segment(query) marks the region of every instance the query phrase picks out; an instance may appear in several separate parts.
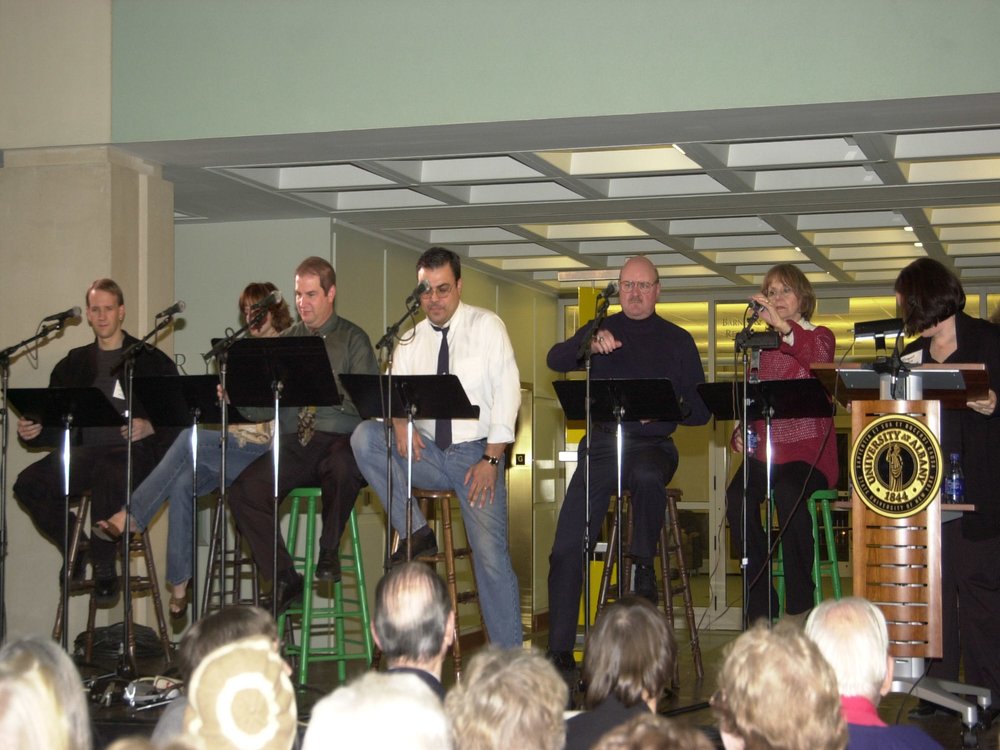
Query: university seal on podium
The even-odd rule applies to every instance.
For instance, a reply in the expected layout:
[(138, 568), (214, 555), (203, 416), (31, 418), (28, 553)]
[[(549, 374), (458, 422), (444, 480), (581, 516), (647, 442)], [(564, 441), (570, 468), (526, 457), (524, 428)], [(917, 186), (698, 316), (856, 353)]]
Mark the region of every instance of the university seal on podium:
[(910, 416), (893, 414), (877, 418), (864, 427), (852, 447), (849, 466), (851, 484), (867, 507), (879, 515), (895, 518), (907, 517), (922, 511), (938, 493), (942, 480), (942, 459), (940, 446), (936, 438), (924, 423)]

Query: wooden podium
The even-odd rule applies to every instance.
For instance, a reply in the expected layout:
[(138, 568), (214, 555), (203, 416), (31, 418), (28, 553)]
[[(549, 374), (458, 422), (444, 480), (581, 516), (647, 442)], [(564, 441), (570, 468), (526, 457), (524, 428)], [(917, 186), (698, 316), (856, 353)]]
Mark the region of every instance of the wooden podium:
[[(973, 505), (942, 505), (940, 498), (947, 461), (939, 446), (941, 408), (966, 408), (967, 401), (986, 397), (989, 386), (985, 365), (919, 365), (899, 373), (882, 372), (860, 365), (813, 364), (812, 371), (836, 399), (851, 409), (852, 433), (848, 469), (851, 481), (852, 553), (853, 593), (876, 604), (886, 617), (889, 635), (889, 651), (894, 660), (893, 692), (907, 692), (960, 713), (969, 733), (978, 721), (977, 704), (984, 709), (991, 704), (990, 690), (926, 677), (926, 659), (943, 656), (941, 601), (941, 523), (957, 522), (963, 512), (975, 510)], [(975, 704), (959, 696), (975, 696)]]

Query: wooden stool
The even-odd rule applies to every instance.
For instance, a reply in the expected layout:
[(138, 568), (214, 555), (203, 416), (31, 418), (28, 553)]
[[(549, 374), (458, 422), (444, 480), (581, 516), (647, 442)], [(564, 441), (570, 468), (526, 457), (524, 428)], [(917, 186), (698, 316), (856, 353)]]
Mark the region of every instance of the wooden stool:
[[(225, 503), (223, 497), (219, 496), (213, 513), (212, 526), (212, 538), (209, 546), (208, 557), (209, 562), (201, 602), (201, 616), (229, 605), (242, 606), (251, 605), (260, 607), (260, 597), (257, 565), (250, 554), (244, 552), (240, 532), (234, 529), (232, 547), (227, 546), (225, 537), (227, 530)], [(242, 585), (245, 580), (250, 580), (251, 593), (249, 597), (242, 597)]]
[[(436, 508), (440, 508), (441, 534), (439, 545), (443, 543), (443, 551), (435, 555), (423, 555), (414, 559), (436, 566), (439, 563), (444, 563), (446, 572), (446, 582), (455, 615), (455, 635), (452, 650), (456, 681), (460, 677), (462, 665), (460, 638), (461, 634), (459, 622), (459, 604), (474, 603), (479, 611), (480, 622), (487, 644), (490, 638), (484, 623), (475, 582), (475, 569), (472, 550), (468, 543), (463, 547), (455, 548), (451, 510), (451, 502), (458, 499), (452, 490), (427, 490), (413, 487), (413, 496), (418, 502), (422, 513), (429, 522), (433, 519)], [(472, 581), (472, 588), (462, 591), (457, 590), (456, 560), (468, 559)], [(392, 545), (394, 550), (400, 543), (398, 533), (394, 532)]]
[[(154, 561), (147, 531), (128, 534), (127, 550), (123, 544), (123, 554), (142, 555), (147, 571), (143, 576), (132, 571), (130, 575), (131, 595), (152, 594), (159, 636), (165, 659), (169, 663), (172, 659), (172, 651), (165, 620)], [(85, 553), (90, 544), (82, 538), (90, 507), (90, 496), (88, 492), (78, 500), (77, 517), (70, 538), (70, 545), (66, 561), (68, 568), (71, 572), (79, 555)], [(93, 594), (95, 582), (92, 574), (83, 581), (70, 583), (69, 591), (71, 595), (80, 592), (90, 593), (89, 609), (85, 640), (84, 658), (90, 662), (92, 657), (97, 605)], [(61, 596), (53, 629), (53, 640), (60, 640), (64, 625), (64, 614)], [(129, 629), (130, 637), (126, 647), (134, 663), (136, 645), (134, 621)], [(127, 614), (131, 619), (133, 615), (131, 610)], [(130, 564), (130, 572), (135, 569)]]
[[(310, 662), (333, 661), (338, 662), (338, 679), (343, 683), (346, 679), (346, 661), (363, 659), (370, 666), (373, 656), (373, 643), (365, 577), (356, 516), (352, 509), (347, 529), (351, 542), (351, 554), (339, 554), (343, 575), (352, 575), (355, 580), (355, 597), (344, 597), (342, 580), (333, 583), (333, 605), (325, 607), (313, 606), (316, 560), (316, 520), (323, 490), (311, 487), (294, 489), (289, 496), (292, 501), (290, 512), (287, 543), (296, 570), (304, 575), (304, 585), (301, 605), (293, 604), (278, 617), (279, 640), (285, 641), (286, 655), (298, 658), (298, 685), (306, 685)], [(345, 622), (346, 618), (358, 618), (361, 636), (349, 638), (346, 634)], [(312, 636), (325, 634), (333, 636), (333, 646), (313, 646)], [(300, 528), (303, 514), (305, 518), (304, 552), (300, 555), (296, 554)], [(294, 644), (290, 617), (300, 620), (299, 644)], [(286, 623), (289, 637), (285, 640)]]
[[(657, 545), (656, 554), (660, 562), (663, 584), (663, 607), (666, 616), (672, 627), (674, 621), (673, 598), (683, 594), (686, 620), (689, 631), (690, 643), (697, 677), (700, 681), (704, 676), (704, 670), (690, 584), (689, 572), (684, 556), (677, 504), (682, 497), (681, 490), (668, 488), (666, 494), (666, 508), (664, 522)], [(633, 534), (633, 518), (631, 510), (631, 495), (627, 491), (623, 496), (622, 512), (626, 517), (623, 523), (618, 517), (617, 504), (613, 502), (612, 520), (599, 591), (598, 613), (609, 600), (612, 570), (617, 564), (618, 526), (622, 525), (623, 570), (618, 574), (617, 596), (610, 596), (611, 600), (623, 595), (624, 588), (631, 577), (632, 559), (628, 556)], [(676, 687), (679, 679), (679, 661), (675, 666), (673, 681)]]
[[(842, 592), (832, 519), (831, 502), (835, 502), (840, 497), (836, 489), (814, 491), (807, 502), (807, 510), (810, 516), (814, 547), (812, 570), (812, 579), (814, 586), (814, 605), (818, 605), (823, 599), (822, 579), (824, 575), (830, 577), (835, 601), (842, 598)], [(779, 615), (785, 612), (785, 586), (782, 545), (779, 543), (772, 568), (779, 602)], [(822, 554), (818, 527), (817, 502), (823, 517), (826, 556)]]

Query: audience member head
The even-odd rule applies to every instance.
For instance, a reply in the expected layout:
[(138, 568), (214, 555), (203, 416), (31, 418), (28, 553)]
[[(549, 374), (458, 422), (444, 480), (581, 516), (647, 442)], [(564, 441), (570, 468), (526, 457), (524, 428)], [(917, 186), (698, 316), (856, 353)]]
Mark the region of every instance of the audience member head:
[(0, 650), (0, 736), (5, 747), (26, 750), (40, 748), (48, 750), (91, 750), (92, 740), (90, 717), (80, 675), (69, 656), (53, 642), (47, 639), (30, 637), (9, 643)]
[(840, 600), (826, 600), (819, 605), (809, 614), (805, 631), (832, 667), (837, 679), (840, 694), (846, 696), (862, 696), (877, 705), (880, 697), (888, 692), (892, 680), (891, 660), (888, 654), (888, 633), (885, 619), (881, 611), (868, 600), (858, 597), (846, 597)]
[(809, 320), (815, 311), (816, 307), (816, 296), (811, 283), (806, 276), (795, 264), (785, 263), (773, 266), (766, 274), (761, 285), (761, 293), (766, 297), (772, 287), (778, 285), (788, 287), (799, 300), (799, 313), (803, 319)]
[(487, 648), (472, 657), (460, 683), (447, 694), (445, 709), (451, 722), (454, 744), (457, 750), (506, 750), (510, 748), (529, 750), (560, 750), (565, 744), (565, 725), (563, 712), (568, 700), (568, 688), (552, 664), (540, 654), (532, 650)]
[(647, 600), (640, 597), (625, 597), (604, 608), (587, 638), (583, 664), (583, 678), (587, 687), (585, 700), (587, 708), (593, 708), (612, 695), (627, 708), (644, 701), (654, 712), (656, 701), (673, 674), (677, 651), (676, 641), (672, 629), (663, 613)]
[[(244, 322), (248, 322), (247, 315), (250, 308), (266, 298), (272, 293), (278, 291), (276, 286), (270, 282), (252, 282), (245, 287), (239, 298), (238, 303), (240, 317)], [(270, 316), (270, 326), (277, 332), (283, 331), (292, 324), (292, 317), (286, 300), (282, 298), (280, 302), (270, 305), (266, 309)], [(266, 322), (257, 328), (265, 327)]]
[(906, 335), (912, 335), (921, 333), (964, 310), (966, 297), (961, 283), (954, 273), (937, 260), (925, 257), (914, 261), (905, 267), (898, 275), (894, 285), (898, 304)]
[(294, 691), (289, 678), (289, 669), (278, 653), (274, 638), (259, 635), (241, 639), (223, 646), (206, 655), (194, 671), (188, 686), (188, 703), (184, 718), (184, 736), (200, 747), (213, 750), (290, 750), (295, 739), (297, 714)]
[(413, 674), (367, 672), (356, 680), (336, 690), (314, 706), (303, 744), (303, 750), (324, 750), (332, 747), (381, 749), (410, 748), (414, 750), (448, 750), (452, 747), (448, 723), (440, 700), (422, 680)]
[(376, 641), (391, 666), (412, 666), (425, 669), (440, 678), (441, 663), (455, 636), (455, 623), (450, 596), (444, 583), (433, 568), (423, 563), (412, 561), (392, 568), (379, 582), (376, 589), (372, 630)]
[(275, 642), (277, 641), (277, 627), (270, 614), (261, 608), (244, 606), (225, 608), (199, 620), (190, 627), (181, 642), (178, 654), (178, 664), (182, 680), (188, 684), (194, 672), (205, 656), (219, 648), (235, 641), (254, 636), (263, 636)]
[(761, 622), (745, 632), (729, 645), (718, 678), (719, 687), (711, 700), (727, 750), (842, 750), (847, 744), (847, 729), (841, 714), (835, 674), (816, 646), (796, 625), (781, 621), (770, 630)]
[(604, 734), (593, 747), (593, 750), (713, 750), (713, 745), (706, 735), (694, 727), (652, 713), (642, 713), (635, 716), (628, 721)]

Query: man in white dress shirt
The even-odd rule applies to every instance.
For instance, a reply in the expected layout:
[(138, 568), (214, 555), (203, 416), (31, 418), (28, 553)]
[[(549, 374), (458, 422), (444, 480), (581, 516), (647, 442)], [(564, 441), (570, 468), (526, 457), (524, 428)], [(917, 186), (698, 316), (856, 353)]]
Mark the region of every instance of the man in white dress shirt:
[[(416, 264), (418, 281), (427, 283), (429, 290), (420, 296), (421, 306), (426, 317), (396, 347), (393, 371), (394, 375), (456, 374), (472, 404), (479, 407), (479, 420), (416, 420), (413, 438), (412, 486), (428, 489), (453, 490), (459, 499), (467, 535), (475, 556), (475, 575), (483, 616), (491, 643), (506, 648), (522, 646), (518, 585), (510, 560), (507, 536), (507, 498), (504, 473), (505, 447), (514, 440), (514, 427), (520, 404), (520, 379), (511, 344), (502, 320), (491, 311), (461, 303), (462, 281), (459, 255), (435, 246), (423, 253)], [(359, 467), (372, 488), (386, 505), (386, 450), (384, 425), (368, 420), (355, 429), (351, 442)], [(406, 533), (407, 445), (405, 420), (394, 420), (392, 525), (403, 537)], [(412, 509), (412, 556), (437, 552), (436, 538), (418, 507)], [(392, 562), (405, 560), (405, 538)]]

